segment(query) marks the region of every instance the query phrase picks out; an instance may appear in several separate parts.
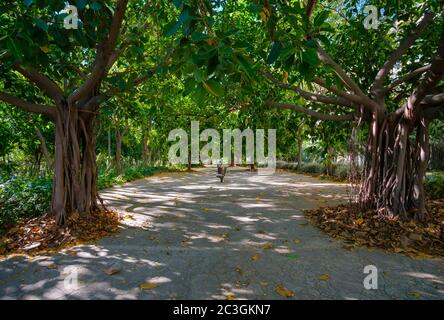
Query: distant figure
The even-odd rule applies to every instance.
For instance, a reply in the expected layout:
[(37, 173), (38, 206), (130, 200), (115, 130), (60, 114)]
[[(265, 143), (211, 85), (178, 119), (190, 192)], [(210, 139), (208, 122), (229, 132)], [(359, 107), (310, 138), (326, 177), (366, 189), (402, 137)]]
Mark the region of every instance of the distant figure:
[(227, 171), (227, 167), (222, 165), (223, 164), (219, 162), (217, 165), (217, 177), (220, 178), (221, 184), (224, 180), (224, 176), (225, 176)]

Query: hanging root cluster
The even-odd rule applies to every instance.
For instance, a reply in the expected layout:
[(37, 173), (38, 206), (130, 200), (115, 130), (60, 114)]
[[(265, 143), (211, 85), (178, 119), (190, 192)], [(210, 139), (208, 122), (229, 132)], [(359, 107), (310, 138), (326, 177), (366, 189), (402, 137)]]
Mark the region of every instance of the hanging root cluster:
[(94, 129), (97, 116), (94, 111), (88, 113), (78, 108), (62, 105), (57, 108), (55, 143), (55, 159), (53, 193), (51, 212), (59, 225), (64, 225), (69, 214), (73, 212), (92, 212), (104, 209), (98, 205), (99, 196), (97, 190), (97, 170), (95, 148), (96, 143)]
[(391, 217), (398, 216), (402, 219), (424, 220), (428, 218), (424, 188), (424, 179), (428, 164), (430, 153), (428, 130), (428, 121), (423, 118), (415, 124), (410, 123), (402, 117), (387, 117), (380, 123), (376, 120), (371, 123), (365, 158), (366, 159), (359, 197), (360, 209), (376, 209), (380, 215)]
[[(444, 256), (444, 199), (426, 200), (423, 182), (429, 161), (430, 151), (427, 120), (423, 118), (413, 124), (402, 117), (386, 117), (383, 121), (373, 120), (370, 125), (368, 139), (365, 145), (359, 141), (359, 123), (352, 131), (349, 148), (349, 162), (350, 202), (346, 205), (327, 207), (306, 211), (306, 215), (310, 222), (331, 236), (343, 240), (345, 249), (351, 249), (355, 246), (366, 246), (370, 248), (378, 248), (417, 257)], [(364, 161), (360, 163), (361, 148), (365, 150)]]

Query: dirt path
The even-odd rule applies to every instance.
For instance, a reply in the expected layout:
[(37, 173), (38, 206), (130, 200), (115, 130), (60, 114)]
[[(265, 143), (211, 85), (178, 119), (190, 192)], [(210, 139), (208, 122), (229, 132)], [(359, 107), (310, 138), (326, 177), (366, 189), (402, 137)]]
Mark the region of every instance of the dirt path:
[[(0, 298), (45, 299), (225, 299), (228, 294), (240, 299), (281, 299), (274, 289), (281, 284), (294, 292), (294, 299), (444, 299), (444, 263), (440, 260), (418, 260), (398, 255), (363, 249), (348, 251), (342, 248), (342, 244), (325, 236), (306, 222), (301, 210), (339, 202), (346, 193), (346, 186), (291, 173), (280, 173), (270, 176), (263, 176), (240, 170), (230, 170), (225, 182), (221, 184), (215, 176), (215, 169), (203, 169), (191, 174), (172, 173), (153, 177), (105, 190), (102, 195), (109, 205), (127, 213), (120, 234), (103, 239), (96, 244), (75, 247), (76, 254), (63, 252), (53, 256), (30, 259), (23, 257), (13, 257), (0, 262)], [(367, 264), (378, 267), (378, 290), (366, 290), (362, 282), (367, 275), (362, 272)], [(145, 290), (140, 289), (139, 285), (146, 282), (157, 283), (158, 287)], [(105, 274), (106, 268), (120, 272), (112, 275)], [(77, 273), (78, 283), (70, 282)]]

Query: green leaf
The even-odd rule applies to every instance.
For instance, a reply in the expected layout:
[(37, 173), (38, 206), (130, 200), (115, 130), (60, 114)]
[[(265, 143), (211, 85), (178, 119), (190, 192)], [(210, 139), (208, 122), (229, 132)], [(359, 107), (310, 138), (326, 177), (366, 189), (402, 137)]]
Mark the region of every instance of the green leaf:
[(191, 34), (191, 38), (193, 42), (198, 42), (204, 40), (208, 38), (208, 35), (205, 34), (200, 32), (194, 32)]
[(211, 94), (218, 97), (222, 96), (224, 94), (224, 90), (221, 84), (218, 82), (214, 80), (207, 80), (209, 81), (204, 81), (203, 84), (206, 90)]
[(175, 8), (180, 8), (184, 1), (185, 0), (173, 0), (173, 4), (177, 7)]
[(76, 6), (79, 10), (83, 10), (85, 7), (87, 3), (87, 0), (76, 0)]
[(90, 4), (91, 9), (95, 11), (100, 11), (102, 7), (102, 5), (98, 2), (94, 2)]
[(203, 81), (205, 77), (205, 73), (204, 71), (200, 69), (196, 69), (194, 75), (194, 77), (197, 82), (201, 82)]
[(23, 57), (23, 54), (19, 48), (11, 38), (8, 38), (6, 42), (7, 46), (9, 50), (15, 58), (21, 61)]
[(282, 48), (282, 43), (278, 42), (273, 42), (273, 43), (270, 48), (268, 56), (266, 62), (268, 64), (273, 64), (278, 58), (281, 52)]
[(246, 71), (247, 75), (250, 79), (254, 76), (254, 72), (252, 68), (252, 66), (242, 54), (239, 53), (235, 55), (235, 57), (244, 71)]
[(262, 10), (263, 9), (255, 4), (250, 4), (248, 8), (248, 10), (252, 13), (258, 14), (258, 12), (259, 14)]
[(37, 18), (38, 19), (34, 19), (34, 21), (37, 27), (46, 32), (48, 31), (48, 26), (46, 22), (42, 20)]
[(163, 34), (168, 37), (174, 35), (182, 25), (190, 19), (189, 13), (189, 9), (187, 8), (185, 8), (180, 15), (177, 22), (172, 24), (169, 24), (165, 33)]
[(311, 65), (315, 65), (319, 64), (319, 57), (318, 57), (316, 49), (312, 48), (309, 48), (302, 52), (302, 61)]
[(322, 25), (328, 17), (329, 15), (329, 11), (325, 10), (317, 14), (315, 18), (314, 19), (314, 26), (318, 27)]

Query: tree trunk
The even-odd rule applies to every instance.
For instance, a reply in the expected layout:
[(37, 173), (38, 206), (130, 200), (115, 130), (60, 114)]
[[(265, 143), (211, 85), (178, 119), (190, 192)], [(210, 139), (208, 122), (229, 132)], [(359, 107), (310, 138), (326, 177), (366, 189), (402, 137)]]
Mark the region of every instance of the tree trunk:
[(334, 153), (334, 149), (332, 146), (328, 146), (327, 149), (326, 169), (328, 177), (333, 175), (333, 169)]
[[(430, 151), (428, 135), (428, 121), (423, 118), (415, 122), (408, 121), (404, 116), (397, 116), (392, 114), (388, 116), (374, 115), (370, 126), (365, 159), (364, 177), (360, 193), (360, 203), (364, 208), (376, 208), (380, 214), (391, 216), (399, 216), (403, 219), (413, 218), (420, 220), (424, 219), (427, 213), (425, 203), (425, 196), (423, 183), (430, 156)], [(410, 135), (416, 131), (416, 137), (414, 142), (410, 141)]]
[(148, 141), (147, 134), (146, 130), (143, 130), (142, 137), (142, 159), (144, 164), (148, 164), (149, 162), (149, 158)]
[(122, 152), (122, 135), (117, 127), (115, 131), (116, 141), (115, 160), (116, 169), (118, 174), (120, 175), (122, 172), (121, 156)]
[(107, 163), (107, 167), (109, 166), (112, 160), (112, 156), (111, 153), (112, 155), (111, 146), (111, 134), (110, 129), (108, 129), (107, 140), (108, 154)]
[(297, 137), (298, 143), (298, 147), (297, 164), (297, 170), (300, 170), (302, 167), (302, 147), (303, 143), (302, 132), (302, 126), (301, 124), (298, 128), (298, 139)]
[(71, 107), (64, 105), (58, 105), (55, 123), (55, 144), (54, 177), (51, 209), (51, 213), (55, 215), (58, 224), (65, 224), (67, 215), (73, 212), (85, 213), (98, 209), (97, 176), (94, 129), (96, 120), (96, 115), (92, 113), (81, 113), (77, 107)]
[(35, 131), (40, 143), (40, 145), (41, 151), (45, 159), (46, 165), (46, 166), (48, 169), (52, 167), (51, 159), (47, 148), (46, 140), (39, 129), (36, 127), (35, 126)]

